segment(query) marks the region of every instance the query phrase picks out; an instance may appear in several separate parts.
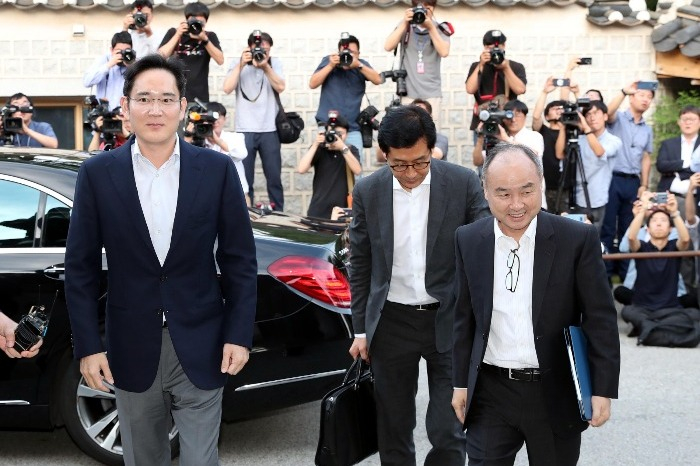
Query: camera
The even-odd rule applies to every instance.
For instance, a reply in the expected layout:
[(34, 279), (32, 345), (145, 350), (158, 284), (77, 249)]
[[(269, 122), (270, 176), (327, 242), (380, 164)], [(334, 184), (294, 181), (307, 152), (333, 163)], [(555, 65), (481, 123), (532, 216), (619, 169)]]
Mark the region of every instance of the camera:
[(143, 28), (147, 26), (148, 20), (147, 15), (140, 11), (138, 11), (132, 15), (134, 20), (133, 24), (129, 25), (129, 29), (133, 30), (139, 28)]
[(363, 148), (371, 148), (373, 141), (373, 131), (379, 130), (379, 122), (375, 119), (379, 112), (377, 108), (371, 105), (370, 105), (360, 112), (356, 121), (360, 126), (360, 131), (362, 139)]
[(425, 22), (427, 15), (427, 10), (422, 3), (412, 8), (413, 15), (411, 20), (411, 24), (415, 24), (419, 25)]
[[(119, 108), (109, 111), (109, 101), (105, 99), (98, 100), (94, 95), (84, 98), (84, 104), (90, 108), (83, 123), (85, 129), (100, 132), (104, 135), (106, 143), (109, 138), (108, 135), (113, 136), (122, 133), (122, 121), (117, 118), (120, 113)], [(103, 118), (102, 128), (97, 126), (96, 121), (99, 116)]]
[(26, 113), (33, 113), (33, 106), (25, 107), (19, 107), (15, 105), (7, 105), (0, 110), (3, 126), (3, 133), (6, 135), (10, 135), (19, 133), (22, 131), (23, 121), (21, 117), (13, 117), (13, 114), (19, 111)]
[(15, 343), (13, 348), (19, 352), (28, 350), (38, 342), (41, 338), (45, 336), (48, 326), (49, 317), (44, 312), (44, 306), (32, 306), (28, 314), (21, 318), (15, 331)]
[(654, 203), (659, 205), (663, 204), (667, 204), (668, 200), (668, 193), (664, 192), (657, 192), (651, 200)]
[(333, 143), (337, 140), (338, 136), (336, 131), (337, 119), (339, 115), (338, 111), (334, 110), (328, 110), (328, 121), (325, 128), (325, 141), (327, 146)]
[(490, 50), (490, 59), (489, 63), (493, 65), (498, 65), (502, 64), (505, 60), (505, 51), (497, 46), (496, 46)]
[(396, 83), (396, 94), (399, 96), (404, 96), (408, 95), (406, 83), (407, 71), (403, 69), (398, 70), (393, 70), (381, 72), (380, 74), (385, 81), (388, 77), (389, 78)]
[(202, 32), (204, 27), (204, 23), (201, 21), (195, 18), (190, 18), (187, 20), (188, 26), (188, 30), (189, 34), (194, 35), (198, 35)]
[(185, 135), (193, 137), (193, 145), (203, 147), (205, 139), (213, 135), (213, 126), (219, 117), (219, 113), (214, 111), (208, 111), (206, 105), (197, 98), (195, 98), (196, 105), (193, 105), (190, 109), (187, 115), (188, 123), (191, 122), (194, 126), (193, 132)]
[(504, 119), (513, 119), (513, 112), (510, 110), (499, 110), (497, 102), (490, 102), (488, 109), (482, 110), (479, 114), (479, 119), (483, 122), (482, 129), (482, 133), (486, 136), (494, 136), (500, 133), (499, 127)]
[(122, 57), (122, 62), (118, 65), (123, 66), (133, 63), (136, 59), (136, 53), (133, 49), (129, 48), (118, 51)]
[(349, 48), (349, 33), (343, 32), (340, 39), (340, 46), (342, 50), (339, 52), (340, 66), (351, 66), (353, 61), (353, 56)]
[(568, 102), (563, 105), (563, 110), (561, 115), (560, 120), (563, 124), (571, 126), (578, 126), (580, 122), (579, 112), (584, 113), (590, 106), (590, 98), (581, 98), (574, 102)]
[[(254, 38), (253, 42), (253, 46), (250, 50), (254, 61), (259, 62), (263, 62), (266, 56), (266, 52), (262, 45), (262, 34), (260, 30), (254, 30), (252, 34)], [(251, 62), (247, 63), (250, 64)]]

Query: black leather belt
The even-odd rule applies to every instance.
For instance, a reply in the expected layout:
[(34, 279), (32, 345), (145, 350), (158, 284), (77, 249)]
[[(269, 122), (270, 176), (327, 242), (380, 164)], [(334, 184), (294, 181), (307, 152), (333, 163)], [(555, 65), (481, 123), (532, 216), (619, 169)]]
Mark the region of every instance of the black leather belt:
[(615, 176), (625, 178), (639, 178), (638, 174), (631, 174), (622, 172), (614, 171), (613, 172), (613, 176)]
[(397, 306), (410, 308), (415, 310), (424, 311), (430, 311), (439, 309), (440, 303), (438, 302), (426, 304), (412, 305), (408, 304), (396, 303), (388, 301), (386, 302)]
[(502, 377), (512, 380), (524, 382), (539, 382), (541, 379), (541, 371), (537, 368), (512, 369), (508, 368), (503, 368), (483, 363), (481, 364), (482, 369), (495, 373)]

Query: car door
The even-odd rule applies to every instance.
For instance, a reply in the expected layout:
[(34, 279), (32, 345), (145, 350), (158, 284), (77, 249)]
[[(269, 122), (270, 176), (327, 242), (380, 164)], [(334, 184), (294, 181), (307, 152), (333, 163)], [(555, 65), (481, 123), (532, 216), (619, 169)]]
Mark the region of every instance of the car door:
[(38, 184), (16, 177), (0, 174), (0, 311), (17, 321), (35, 305), (43, 305), (51, 318), (41, 351), (34, 359), (10, 359), (0, 353), (0, 407), (10, 405), (48, 405), (47, 382), (61, 355), (70, 347), (70, 333), (63, 295), (63, 265), (70, 213), (70, 200)]

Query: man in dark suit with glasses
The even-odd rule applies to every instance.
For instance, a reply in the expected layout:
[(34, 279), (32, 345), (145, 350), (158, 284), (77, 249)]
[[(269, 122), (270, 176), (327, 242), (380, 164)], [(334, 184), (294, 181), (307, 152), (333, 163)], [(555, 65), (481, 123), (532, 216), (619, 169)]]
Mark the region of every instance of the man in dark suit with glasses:
[(600, 252), (600, 242), (595, 227), (541, 211), (542, 164), (539, 157), (525, 145), (498, 144), (491, 152), (484, 166), (483, 178), (485, 195), (493, 216), (459, 228), (455, 236), (457, 299), (455, 314), (453, 359), (455, 389), (452, 403), (457, 417), (467, 431), (467, 450), (470, 465), (513, 465), (517, 453), (526, 441), (530, 465), (574, 466), (579, 458), (581, 433), (589, 424), (581, 420), (565, 344), (564, 328), (573, 325), (581, 326), (588, 339), (588, 357), (591, 371), (593, 417), (589, 425), (600, 426), (610, 417), (611, 398), (617, 397), (620, 362), (617, 317)]
[(390, 110), (382, 120), (378, 136), (378, 143), (387, 160), (387, 166), (358, 182), (353, 193), (353, 220), (350, 227), (352, 311), (355, 339), (350, 350), (352, 356), (370, 360), (375, 376), (375, 392), (377, 403), (379, 452), (382, 465), (416, 465), (413, 431), (416, 425), (415, 400), (420, 359), (426, 360), (430, 398), (426, 420), (426, 431), (432, 447), (425, 460), (425, 465), (444, 466), (463, 466), (465, 461), (464, 434), (450, 407), (452, 393), (451, 374), (452, 325), (454, 313), (454, 232), (458, 227), (489, 215), (476, 174), (471, 170), (431, 158), (436, 139), (436, 129), (430, 114), (419, 106), (405, 106)]

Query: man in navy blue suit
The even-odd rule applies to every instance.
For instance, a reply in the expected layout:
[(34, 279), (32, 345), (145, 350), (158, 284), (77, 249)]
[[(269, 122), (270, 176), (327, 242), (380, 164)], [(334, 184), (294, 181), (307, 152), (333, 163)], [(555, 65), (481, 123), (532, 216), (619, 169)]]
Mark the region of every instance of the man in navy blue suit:
[[(184, 74), (177, 64), (153, 54), (132, 65), (126, 73), (121, 106), (136, 136), (118, 149), (97, 155), (83, 162), (78, 177), (66, 252), (66, 294), (73, 335), (74, 353), (89, 387), (105, 391), (114, 384), (126, 465), (170, 465), (169, 433), (171, 414), (180, 432), (181, 465), (217, 465), (222, 393), (228, 374), (236, 375), (247, 362), (252, 340), (256, 300), (257, 265), (252, 231), (241, 186), (232, 160), (224, 154), (193, 146), (178, 138), (175, 132), (186, 108)], [(106, 346), (101, 341), (98, 314), (103, 247), (109, 264), (106, 311)], [(222, 277), (219, 283), (216, 264)]]

